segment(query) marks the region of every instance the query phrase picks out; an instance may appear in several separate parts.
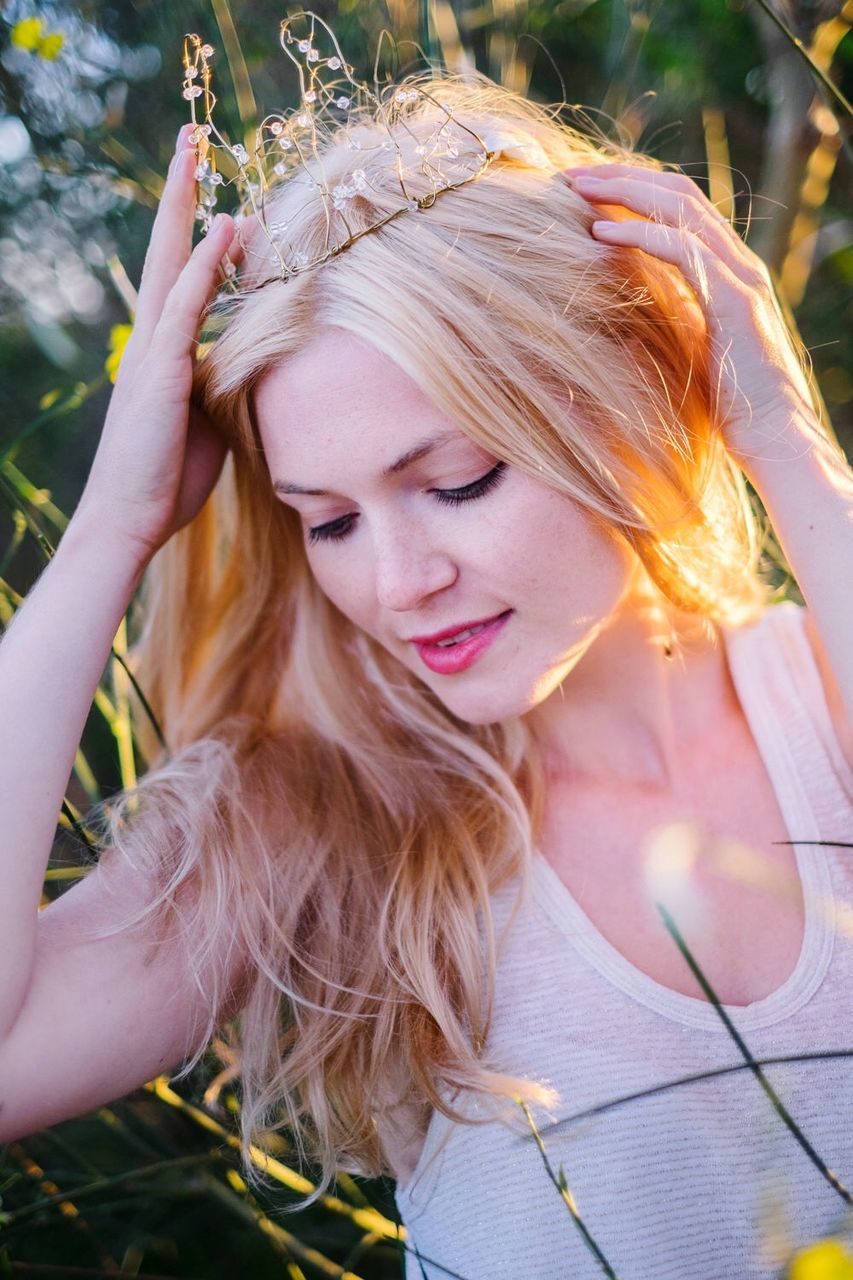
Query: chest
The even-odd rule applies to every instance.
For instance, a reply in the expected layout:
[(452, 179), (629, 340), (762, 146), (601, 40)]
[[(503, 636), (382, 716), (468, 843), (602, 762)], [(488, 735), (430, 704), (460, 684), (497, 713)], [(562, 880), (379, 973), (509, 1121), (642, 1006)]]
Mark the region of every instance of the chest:
[(743, 1006), (766, 997), (785, 982), (797, 964), (804, 936), (804, 901), (794, 852), (778, 801), (757, 751), (746, 751), (728, 766), (701, 772), (678, 796), (590, 785), (552, 783), (539, 840), (540, 851), (598, 931), (631, 964), (668, 989), (700, 999), (707, 998), (666, 927), (655, 904), (657, 899), (667, 905), (689, 948), (722, 1003)]

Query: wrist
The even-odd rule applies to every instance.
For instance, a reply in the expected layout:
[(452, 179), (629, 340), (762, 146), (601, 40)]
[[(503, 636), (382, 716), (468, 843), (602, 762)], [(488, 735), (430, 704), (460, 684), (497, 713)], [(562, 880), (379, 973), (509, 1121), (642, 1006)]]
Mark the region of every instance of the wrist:
[(134, 591), (154, 553), (153, 549), (128, 535), (118, 520), (112, 518), (109, 512), (86, 501), (84, 496), (71, 518), (60, 543), (65, 552), (77, 555), (94, 555), (101, 570), (108, 567)]
[(772, 482), (780, 475), (817, 454), (838, 453), (837, 448), (814, 412), (802, 406), (782, 405), (777, 412), (763, 415), (767, 425), (760, 430), (753, 430), (746, 439), (726, 441), (730, 451), (754, 487), (760, 488), (763, 483)]

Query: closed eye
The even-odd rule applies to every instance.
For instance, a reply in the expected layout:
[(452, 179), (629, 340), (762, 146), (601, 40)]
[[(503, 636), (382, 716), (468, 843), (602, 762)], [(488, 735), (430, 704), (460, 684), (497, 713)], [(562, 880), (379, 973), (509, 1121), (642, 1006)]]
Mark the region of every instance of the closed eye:
[[(427, 491), (434, 495), (437, 501), (447, 505), (454, 506), (483, 497), (499, 485), (509, 464), (500, 460), (489, 472), (468, 485), (453, 489), (432, 489)], [(308, 541), (312, 544), (322, 541), (339, 541), (347, 537), (354, 525), (358, 514), (352, 513), (308, 530)]]

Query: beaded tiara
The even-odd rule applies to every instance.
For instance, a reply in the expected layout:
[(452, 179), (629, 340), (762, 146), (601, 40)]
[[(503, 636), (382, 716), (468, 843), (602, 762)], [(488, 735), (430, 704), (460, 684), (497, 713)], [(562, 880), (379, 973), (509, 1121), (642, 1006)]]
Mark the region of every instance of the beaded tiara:
[[(426, 211), (439, 196), (478, 178), (501, 154), (535, 167), (550, 167), (546, 155), (535, 141), (502, 128), (478, 133), (456, 116), (446, 93), (437, 101), (429, 77), (407, 77), (401, 84), (378, 84), (378, 51), (372, 88), (356, 79), (330, 27), (312, 11), (301, 11), (280, 22), (280, 44), (298, 73), (299, 99), (296, 107), (267, 115), (246, 143), (229, 143), (214, 123), (213, 47), (194, 33), (184, 36), (182, 97), (189, 103), (193, 128), (190, 139), (197, 149), (197, 218), (206, 234), (224, 189), (234, 188), (238, 234), (249, 218), (261, 228), (269, 246), (269, 253), (257, 254), (255, 233), (242, 245), (247, 255), (264, 259), (265, 274), (285, 280), (328, 261), (367, 233), (404, 214)], [(313, 248), (295, 248), (293, 238), (309, 224), (314, 230), (299, 239)], [(232, 289), (236, 287), (233, 263), (223, 266)]]

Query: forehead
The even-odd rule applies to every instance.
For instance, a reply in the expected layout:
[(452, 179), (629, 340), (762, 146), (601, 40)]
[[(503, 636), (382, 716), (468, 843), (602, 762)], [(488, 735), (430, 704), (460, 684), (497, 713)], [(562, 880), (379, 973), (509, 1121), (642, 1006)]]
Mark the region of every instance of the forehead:
[(441, 434), (465, 442), (463, 433), (391, 358), (367, 342), (341, 329), (329, 329), (318, 335), (305, 349), (269, 371), (257, 385), (254, 395), (255, 417), (270, 469), (292, 477), (313, 476), (325, 467), (368, 455), (374, 468), (380, 471), (427, 436)]

